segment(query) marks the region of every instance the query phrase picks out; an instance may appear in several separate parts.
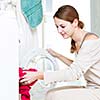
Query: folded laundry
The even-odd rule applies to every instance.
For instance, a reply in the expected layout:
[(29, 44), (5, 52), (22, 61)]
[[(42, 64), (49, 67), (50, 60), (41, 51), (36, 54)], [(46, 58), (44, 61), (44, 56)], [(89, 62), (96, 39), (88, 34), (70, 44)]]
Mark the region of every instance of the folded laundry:
[[(29, 90), (30, 90), (32, 85), (34, 85), (37, 80), (35, 80), (35, 81), (28, 85), (21, 85), (19, 82), (19, 94), (21, 94), (21, 100), (30, 100), (30, 95)], [(21, 77), (27, 73), (23, 72), (24, 71), (31, 71), (36, 72), (38, 70), (34, 69), (28, 69), (24, 70), (26, 69), (23, 70), (23, 69), (19, 67), (19, 80), (21, 80)]]
[(25, 17), (26, 20), (31, 28), (35, 28), (39, 23), (40, 25), (41, 20), (42, 22), (43, 13), (42, 4), (42, 0), (21, 0), (21, 8), (22, 12)]

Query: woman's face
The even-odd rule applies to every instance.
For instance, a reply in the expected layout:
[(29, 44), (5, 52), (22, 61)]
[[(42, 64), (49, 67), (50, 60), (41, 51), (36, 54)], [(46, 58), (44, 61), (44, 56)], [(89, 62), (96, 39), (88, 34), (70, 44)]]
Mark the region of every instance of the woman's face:
[(63, 20), (56, 17), (54, 19), (55, 24), (57, 28), (59, 34), (60, 33), (63, 37), (65, 39), (66, 39), (72, 36), (74, 32), (74, 28), (73, 23), (71, 23), (68, 21)]

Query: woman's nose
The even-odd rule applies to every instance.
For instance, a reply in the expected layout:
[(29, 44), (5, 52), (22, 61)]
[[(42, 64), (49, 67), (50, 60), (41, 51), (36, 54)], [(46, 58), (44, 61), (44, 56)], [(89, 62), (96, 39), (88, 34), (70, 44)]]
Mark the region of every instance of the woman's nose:
[(58, 27), (58, 32), (61, 33), (62, 32), (62, 28)]

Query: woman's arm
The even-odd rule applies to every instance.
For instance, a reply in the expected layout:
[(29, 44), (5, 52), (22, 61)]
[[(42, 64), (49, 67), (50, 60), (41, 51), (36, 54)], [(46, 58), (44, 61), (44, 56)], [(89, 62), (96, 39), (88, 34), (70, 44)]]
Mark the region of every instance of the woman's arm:
[(20, 81), (21, 84), (24, 85), (31, 84), (33, 81), (38, 80), (43, 80), (44, 79), (44, 75), (43, 74), (45, 73), (41, 72), (38, 71), (36, 72), (25, 71), (26, 74), (24, 75)]
[(71, 63), (72, 65), (73, 60), (70, 59), (58, 53), (51, 49), (47, 49), (48, 52), (53, 56), (57, 58), (69, 66)]

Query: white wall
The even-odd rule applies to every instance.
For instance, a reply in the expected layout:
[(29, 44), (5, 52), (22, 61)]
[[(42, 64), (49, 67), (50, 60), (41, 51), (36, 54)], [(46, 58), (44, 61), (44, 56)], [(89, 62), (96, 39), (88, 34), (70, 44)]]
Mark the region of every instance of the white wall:
[(11, 12), (7, 11), (5, 12), (0, 11), (0, 100), (18, 100), (18, 28), (15, 15), (10, 11)]

